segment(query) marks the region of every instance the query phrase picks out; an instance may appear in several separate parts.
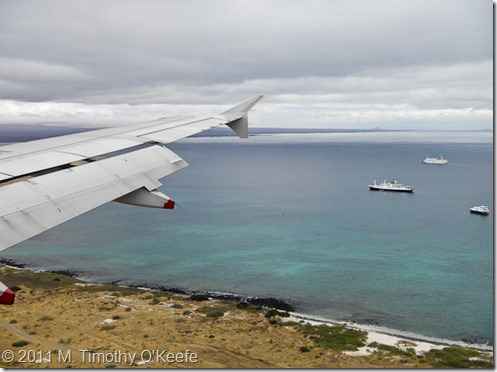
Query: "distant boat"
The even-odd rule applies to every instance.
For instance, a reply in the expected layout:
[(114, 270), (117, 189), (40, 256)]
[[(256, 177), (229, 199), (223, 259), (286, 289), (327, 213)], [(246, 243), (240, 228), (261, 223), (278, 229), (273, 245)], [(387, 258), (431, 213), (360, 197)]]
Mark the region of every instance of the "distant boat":
[(376, 183), (375, 179), (372, 185), (368, 185), (370, 190), (377, 191), (382, 191), (403, 192), (413, 192), (414, 188), (413, 186), (406, 185), (399, 183), (395, 180), (391, 181), (386, 181), (386, 180), (379, 184)]
[(425, 159), (421, 160), (421, 163), (424, 164), (436, 164), (441, 165), (448, 164), (448, 160), (442, 157), (444, 156), (440, 155), (439, 157), (425, 157)]
[(479, 205), (481, 206), (477, 206), (470, 208), (470, 212), (475, 214), (488, 215), (489, 213), (489, 209), (488, 207), (484, 205)]

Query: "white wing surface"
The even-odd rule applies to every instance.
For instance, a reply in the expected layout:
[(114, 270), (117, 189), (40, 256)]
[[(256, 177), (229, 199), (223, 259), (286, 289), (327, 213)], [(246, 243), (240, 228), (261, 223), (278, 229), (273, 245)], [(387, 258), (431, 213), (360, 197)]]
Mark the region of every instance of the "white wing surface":
[(115, 200), (124, 203), (149, 207), (172, 208), (175, 204), (169, 197), (156, 190), (161, 184), (160, 179), (188, 165), (185, 161), (162, 145), (178, 140), (223, 124), (229, 125), (241, 138), (248, 138), (247, 113), (263, 96), (256, 96), (219, 114), (196, 117), (165, 118), (118, 128), (103, 129), (0, 147), (0, 250), (5, 249), (108, 202)]

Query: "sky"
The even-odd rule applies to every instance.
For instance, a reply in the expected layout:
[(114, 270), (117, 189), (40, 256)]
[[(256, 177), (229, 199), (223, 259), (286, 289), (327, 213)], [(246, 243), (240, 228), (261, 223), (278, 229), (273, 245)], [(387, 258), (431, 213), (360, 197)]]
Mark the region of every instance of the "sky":
[(266, 96), (249, 116), (253, 126), (262, 127), (319, 128), (362, 128), (448, 130), (493, 129), (493, 0), (115, 0), (0, 0), (0, 124), (49, 124), (87, 126), (112, 126), (169, 116), (220, 112), (232, 105), (259, 94)]

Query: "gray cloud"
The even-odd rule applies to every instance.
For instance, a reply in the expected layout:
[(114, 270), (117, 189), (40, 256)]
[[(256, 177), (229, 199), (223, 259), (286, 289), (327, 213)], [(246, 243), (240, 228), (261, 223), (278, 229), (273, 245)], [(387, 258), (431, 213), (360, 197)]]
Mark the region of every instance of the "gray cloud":
[(0, 100), (29, 102), (72, 102), (86, 105), (125, 104), (140, 105), (142, 114), (153, 104), (210, 104), (237, 101), (253, 94), (266, 94), (266, 105), (292, 103), (311, 110), (317, 104), (368, 104), (386, 107), (410, 106), (422, 110), (467, 109), (492, 110), (492, 2), (482, 0), (293, 0), (218, 0), (208, 1), (108, 0), (104, 2), (92, 0), (82, 2), (58, 0), (0, 0)]

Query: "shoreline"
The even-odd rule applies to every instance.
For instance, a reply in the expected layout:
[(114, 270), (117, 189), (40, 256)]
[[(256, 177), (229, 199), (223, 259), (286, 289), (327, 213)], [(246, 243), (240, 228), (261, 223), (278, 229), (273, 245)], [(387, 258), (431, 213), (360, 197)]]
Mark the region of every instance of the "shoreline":
[(109, 282), (97, 282), (85, 277), (83, 272), (68, 270), (54, 270), (31, 268), (28, 264), (18, 263), (13, 260), (0, 258), (0, 265), (33, 272), (42, 272), (62, 275), (89, 283), (107, 285), (111, 285), (149, 290), (157, 290), (182, 295), (206, 295), (213, 299), (233, 301), (245, 301), (253, 305), (256, 305), (275, 308), (275, 309), (292, 312), (296, 310), (296, 305), (289, 301), (271, 297), (246, 296), (244, 295), (225, 292), (209, 291), (210, 290), (198, 291), (191, 291), (174, 287), (169, 287), (161, 285), (156, 285), (148, 283), (125, 283), (121, 280), (117, 280)]
[[(57, 273), (36, 271), (0, 265), (0, 280), (11, 285), (18, 295), (14, 306), (0, 306), (0, 326), (3, 335), (0, 339), (0, 368), (153, 368), (176, 367), (211, 368), (442, 368), (493, 368), (493, 351), (415, 342), (381, 333), (361, 330), (356, 326), (334, 324), (300, 314), (252, 304), (244, 301), (209, 298), (205, 295), (176, 294), (155, 289), (114, 284), (89, 283)], [(195, 356), (194, 360), (186, 360), (186, 354)], [(152, 358), (153, 352), (161, 357)]]
[[(405, 341), (408, 342), (413, 342), (418, 345), (414, 348), (418, 354), (434, 349), (441, 349), (445, 347), (457, 347), (473, 349), (486, 352), (490, 351), (493, 352), (493, 345), (470, 343), (461, 341), (438, 338), (420, 335), (410, 332), (404, 332), (386, 327), (362, 324), (348, 321), (335, 320), (298, 313), (294, 313), (293, 316), (298, 320), (303, 320), (316, 325), (322, 324), (333, 325), (343, 325), (348, 328), (368, 332), (368, 343), (375, 342), (391, 346), (397, 346)], [(350, 355), (369, 355), (368, 348), (364, 347)]]
[[(289, 313), (290, 317), (282, 321), (306, 322), (313, 325), (345, 326), (350, 329), (368, 332), (368, 344), (373, 342), (396, 347), (405, 343), (416, 343), (415, 351), (418, 355), (431, 350), (447, 347), (458, 347), (472, 349), (484, 352), (493, 352), (493, 345), (467, 342), (460, 340), (453, 340), (426, 336), (406, 331), (402, 331), (382, 326), (363, 324), (352, 321), (336, 320), (298, 312), (295, 304), (290, 301), (271, 297), (260, 297), (212, 291), (190, 291), (173, 287), (169, 287), (144, 283), (137, 283), (125, 284), (120, 280), (109, 282), (96, 282), (84, 277), (84, 272), (65, 270), (50, 270), (31, 268), (28, 264), (18, 263), (10, 259), (0, 259), (0, 265), (20, 270), (24, 270), (36, 273), (45, 273), (56, 274), (79, 280), (92, 285), (110, 285), (125, 288), (133, 288), (148, 291), (162, 291), (184, 296), (199, 295), (207, 296), (212, 300), (237, 301), (245, 301), (252, 305), (281, 310)], [(354, 352), (348, 352), (348, 355), (359, 356), (371, 355), (374, 351), (366, 346)]]

